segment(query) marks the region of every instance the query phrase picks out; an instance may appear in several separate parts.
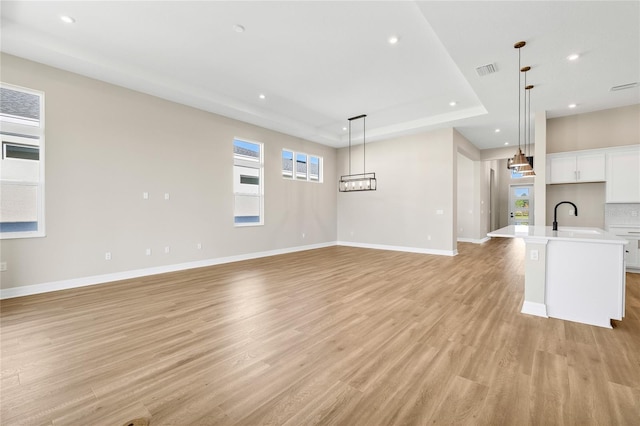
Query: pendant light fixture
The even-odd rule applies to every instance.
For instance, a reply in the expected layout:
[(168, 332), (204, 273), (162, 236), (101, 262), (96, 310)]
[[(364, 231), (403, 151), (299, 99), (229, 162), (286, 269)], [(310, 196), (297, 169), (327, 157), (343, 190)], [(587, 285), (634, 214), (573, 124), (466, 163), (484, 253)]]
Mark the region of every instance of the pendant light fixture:
[(520, 75), (521, 69), (521, 48), (526, 45), (526, 41), (520, 41), (514, 44), (514, 48), (518, 49), (518, 117), (518, 150), (514, 156), (509, 162), (509, 168), (517, 168), (522, 167), (528, 164), (527, 160), (521, 149), (521, 105), (522, 101), (521, 96), (521, 79)]
[(530, 156), (531, 132), (531, 121), (530, 90), (535, 86), (527, 84), (527, 73), (531, 68), (530, 66), (526, 66), (520, 69), (524, 74), (524, 87), (525, 91), (524, 102), (524, 135), (525, 157), (528, 163), (519, 168), (518, 172), (527, 177), (536, 176), (531, 163), (532, 157)]
[[(348, 153), (349, 159), (349, 175), (342, 175), (339, 182), (339, 192), (371, 191), (377, 189), (377, 181), (374, 173), (366, 173), (366, 114), (348, 118), (349, 124), (349, 149)], [(359, 119), (363, 119), (363, 173), (359, 174), (351, 174), (351, 149), (352, 121)]]
[(531, 154), (532, 137), (531, 114), (531, 90), (535, 87), (532, 85), (526, 85), (526, 75), (525, 78), (525, 107), (528, 103), (528, 112), (525, 108), (525, 120), (528, 120), (528, 127), (525, 123), (525, 151), (528, 164), (522, 168), (522, 172), (523, 176), (531, 177), (536, 175), (536, 174), (533, 168), (533, 158)]

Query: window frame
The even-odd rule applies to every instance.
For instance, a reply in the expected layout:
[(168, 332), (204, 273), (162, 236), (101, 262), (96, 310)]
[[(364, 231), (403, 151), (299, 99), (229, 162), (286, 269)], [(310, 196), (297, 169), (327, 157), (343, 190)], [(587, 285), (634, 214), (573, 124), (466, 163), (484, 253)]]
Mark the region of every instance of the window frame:
[[(234, 227), (239, 227), (264, 226), (264, 143), (240, 137), (234, 137), (232, 146), (236, 147), (236, 141), (259, 146), (259, 153), (258, 158), (237, 154), (233, 150), (233, 194), (234, 198), (233, 213), (233, 221)], [(245, 196), (258, 197), (259, 219), (257, 222), (236, 222), (236, 206), (236, 197), (240, 195)], [(257, 193), (249, 192), (242, 192), (236, 189), (236, 185), (240, 185), (241, 181), (236, 182), (236, 167), (253, 169), (257, 170), (258, 185)], [(238, 179), (248, 175), (238, 169)], [(244, 185), (255, 185), (246, 183)]]
[[(38, 177), (37, 181), (17, 179), (4, 179), (0, 175), (0, 183), (10, 185), (37, 186), (36, 205), (36, 218), (37, 229), (33, 231), (0, 231), (0, 240), (28, 238), (38, 238), (46, 236), (45, 212), (45, 161), (46, 157), (45, 128), (45, 92), (38, 90), (32, 89), (3, 82), (0, 82), (0, 87), (11, 90), (39, 96), (39, 120), (27, 119), (7, 114), (0, 114), (0, 136), (2, 140), (2, 162), (7, 161), (16, 164), (20, 162), (26, 164), (38, 161)], [(12, 145), (19, 145), (38, 146), (39, 154), (39, 160), (34, 160), (15, 158), (5, 158), (5, 142)], [(26, 141), (37, 141), (38, 144), (24, 143)]]
[[(296, 151), (288, 148), (283, 148), (281, 152), (281, 175), (284, 180), (291, 180), (318, 183), (323, 183), (323, 157), (300, 151)], [(304, 156), (306, 160), (306, 173), (303, 178), (301, 173), (299, 174), (297, 170), (298, 158), (299, 155)], [(291, 154), (292, 158), (292, 170), (290, 173), (285, 170), (283, 161), (285, 160), (284, 156), (285, 152)], [(311, 170), (312, 159), (316, 159), (318, 163), (318, 169), (317, 178), (314, 179)]]

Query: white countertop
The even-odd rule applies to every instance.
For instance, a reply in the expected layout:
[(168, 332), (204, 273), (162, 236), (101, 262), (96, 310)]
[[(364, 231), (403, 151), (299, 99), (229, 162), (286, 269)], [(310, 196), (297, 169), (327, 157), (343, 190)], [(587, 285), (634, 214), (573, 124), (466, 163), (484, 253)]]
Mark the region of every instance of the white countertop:
[(558, 231), (553, 231), (551, 226), (535, 226), (511, 225), (486, 234), (490, 237), (525, 238), (570, 241), (596, 243), (627, 244), (628, 240), (598, 228), (582, 227), (564, 227), (560, 226)]

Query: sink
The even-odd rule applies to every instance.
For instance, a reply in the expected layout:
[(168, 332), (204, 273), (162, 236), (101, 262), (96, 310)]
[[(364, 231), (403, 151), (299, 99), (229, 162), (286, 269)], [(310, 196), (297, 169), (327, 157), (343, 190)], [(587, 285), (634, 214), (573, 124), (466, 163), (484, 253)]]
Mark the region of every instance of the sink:
[(564, 232), (569, 233), (575, 235), (600, 235), (602, 232), (596, 229), (583, 228), (575, 227), (559, 227), (558, 232)]

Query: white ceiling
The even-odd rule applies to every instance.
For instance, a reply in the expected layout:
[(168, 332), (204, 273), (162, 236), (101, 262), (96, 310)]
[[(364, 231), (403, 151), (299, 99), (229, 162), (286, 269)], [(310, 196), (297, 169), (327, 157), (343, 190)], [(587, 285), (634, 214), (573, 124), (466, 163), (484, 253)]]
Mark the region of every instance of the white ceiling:
[[(528, 45), (522, 49), (522, 65), (531, 65), (527, 83), (535, 85), (531, 98), (532, 110), (546, 110), (549, 118), (640, 103), (640, 88), (611, 92), (610, 87), (640, 81), (640, 1), (537, 1), (529, 2), (447, 1), (425, 2), (403, 1), (255, 1), (82, 1), (1, 1), (1, 51), (335, 147), (347, 145), (347, 118), (367, 113), (367, 141), (447, 126), (456, 128), (481, 150), (517, 143), (518, 97), (518, 55), (512, 44), (523, 39)], [(479, 78), (474, 68), (493, 62), (497, 73)], [(61, 14), (76, 18), (74, 25), (61, 22)], [(582, 55), (572, 63), (565, 58), (573, 52)], [(396, 45), (387, 43), (391, 35), (400, 37)], [(235, 25), (243, 25), (245, 32), (235, 32)], [(566, 107), (576, 102), (576, 109)]]

